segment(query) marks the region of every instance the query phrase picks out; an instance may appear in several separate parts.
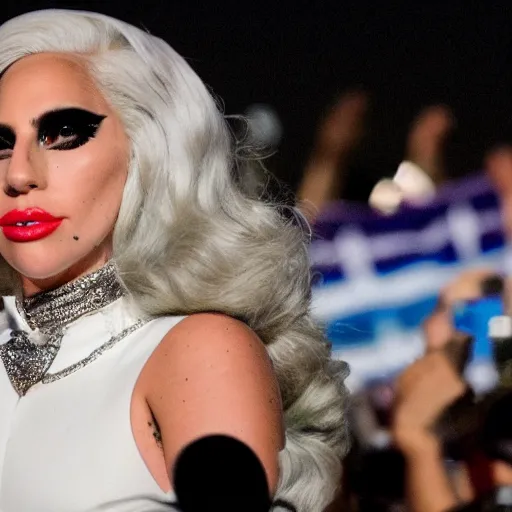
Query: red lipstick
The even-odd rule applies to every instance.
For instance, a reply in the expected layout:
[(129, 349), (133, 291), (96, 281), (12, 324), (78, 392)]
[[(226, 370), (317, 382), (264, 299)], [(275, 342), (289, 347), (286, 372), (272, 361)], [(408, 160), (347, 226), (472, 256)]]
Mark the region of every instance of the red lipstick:
[(46, 211), (39, 208), (30, 208), (22, 211), (18, 210), (8, 211), (0, 220), (0, 226), (5, 237), (9, 240), (15, 242), (26, 242), (35, 241), (47, 237), (59, 227), (63, 219), (54, 217)]

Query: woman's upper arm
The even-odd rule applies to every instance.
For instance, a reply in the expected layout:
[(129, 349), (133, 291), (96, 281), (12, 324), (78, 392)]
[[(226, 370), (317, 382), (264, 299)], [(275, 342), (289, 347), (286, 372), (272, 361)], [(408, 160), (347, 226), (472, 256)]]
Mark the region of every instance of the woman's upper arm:
[(265, 469), (271, 490), (275, 490), (278, 479), (278, 454), (284, 445), (282, 411), (278, 386), (267, 351), (255, 333), (242, 323), (224, 315), (212, 314), (196, 314), (185, 319), (169, 332), (151, 358), (146, 369), (146, 398), (161, 431), (166, 463), (170, 471), (182, 449), (195, 440), (209, 434), (223, 434), (231, 436), (245, 443), (257, 454)]

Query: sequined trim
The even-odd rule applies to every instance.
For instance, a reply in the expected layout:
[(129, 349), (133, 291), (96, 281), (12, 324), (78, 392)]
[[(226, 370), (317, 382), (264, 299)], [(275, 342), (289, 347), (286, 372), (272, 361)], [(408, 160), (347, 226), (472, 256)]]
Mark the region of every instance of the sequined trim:
[(38, 329), (44, 333), (52, 333), (69, 324), (84, 315), (98, 310), (110, 304), (124, 295), (124, 291), (118, 278), (113, 262), (109, 262), (99, 270), (84, 276), (73, 282), (64, 285), (54, 290), (40, 293), (31, 297), (16, 301), (18, 310), (25, 319), (32, 330)]
[(95, 360), (105, 352), (112, 348), (123, 339), (150, 321), (149, 319), (144, 319), (136, 322), (136, 323), (125, 329), (92, 352), (89, 356), (66, 368), (55, 373), (46, 373), (41, 382), (44, 384), (48, 384), (63, 378), (81, 369)]

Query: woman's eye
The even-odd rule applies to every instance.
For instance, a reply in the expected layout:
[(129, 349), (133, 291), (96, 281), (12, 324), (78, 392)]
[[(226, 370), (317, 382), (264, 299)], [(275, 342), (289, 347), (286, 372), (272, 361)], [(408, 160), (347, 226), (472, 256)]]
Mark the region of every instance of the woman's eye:
[(64, 109), (47, 113), (39, 121), (38, 139), (40, 144), (45, 148), (51, 150), (69, 150), (77, 148), (85, 144), (91, 139), (95, 137), (101, 123), (105, 117), (91, 112), (80, 109)]
[(72, 126), (66, 125), (61, 128), (58, 131), (42, 133), (40, 137), (40, 143), (49, 149), (71, 149), (78, 146), (76, 144), (78, 135), (76, 130)]
[(4, 128), (0, 127), (0, 161), (11, 157), (13, 150), (15, 142), (15, 138), (14, 134)]

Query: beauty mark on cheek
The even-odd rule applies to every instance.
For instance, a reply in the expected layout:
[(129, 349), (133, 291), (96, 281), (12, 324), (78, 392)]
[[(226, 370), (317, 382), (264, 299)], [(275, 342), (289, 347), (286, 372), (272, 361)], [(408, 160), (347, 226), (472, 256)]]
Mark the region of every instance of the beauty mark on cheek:
[(74, 237), (73, 235), (73, 239), (76, 241), (80, 240), (79, 239), (79, 237), (75, 235)]

